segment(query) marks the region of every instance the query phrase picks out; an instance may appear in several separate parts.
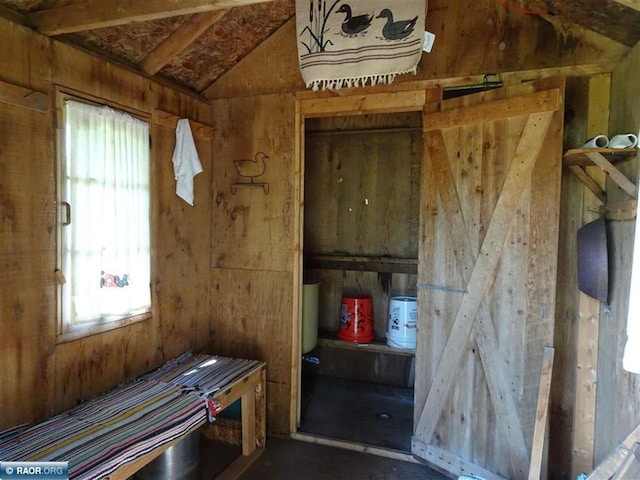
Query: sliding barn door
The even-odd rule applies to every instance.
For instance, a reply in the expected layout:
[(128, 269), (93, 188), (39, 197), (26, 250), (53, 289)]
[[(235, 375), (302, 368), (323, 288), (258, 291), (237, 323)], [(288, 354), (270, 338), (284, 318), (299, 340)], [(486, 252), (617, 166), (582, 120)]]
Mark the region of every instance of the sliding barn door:
[(425, 149), (422, 169), (419, 283), (419, 329), (416, 367), (415, 433), (412, 442), (413, 453), (456, 475), (475, 474), (490, 480), (527, 478), (544, 346), (553, 346), (553, 332), (557, 255), (558, 218), (562, 149), (562, 113), (563, 81), (554, 79), (500, 89), (441, 102), (425, 110), (423, 121)]

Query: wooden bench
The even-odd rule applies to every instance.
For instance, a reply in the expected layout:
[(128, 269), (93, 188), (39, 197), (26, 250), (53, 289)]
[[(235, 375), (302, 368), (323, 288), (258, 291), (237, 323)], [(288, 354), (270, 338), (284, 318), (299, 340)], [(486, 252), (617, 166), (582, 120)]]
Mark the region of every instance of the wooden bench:
[(193, 355), (189, 353), (167, 363), (160, 368), (122, 385), (73, 409), (38, 424), (13, 429), (0, 434), (0, 458), (4, 461), (68, 461), (70, 479), (103, 478), (110, 480), (125, 480), (177, 443), (210, 422), (213, 417), (238, 400), (241, 402), (242, 454), (218, 476), (222, 479), (236, 478), (258, 457), (265, 447), (266, 366), (263, 362), (208, 355)]

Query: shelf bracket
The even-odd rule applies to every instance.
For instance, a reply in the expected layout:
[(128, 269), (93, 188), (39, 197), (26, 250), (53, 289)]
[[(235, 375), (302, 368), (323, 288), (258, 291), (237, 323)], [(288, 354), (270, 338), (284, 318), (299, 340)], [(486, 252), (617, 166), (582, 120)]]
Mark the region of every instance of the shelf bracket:
[(624, 191), (635, 201), (638, 197), (638, 187), (632, 182), (619, 170), (613, 165), (612, 161), (622, 160), (632, 158), (636, 153), (635, 149), (583, 149), (570, 150), (565, 153), (563, 164), (605, 205), (607, 200), (607, 194), (594, 179), (590, 176), (585, 167), (590, 166), (598, 166)]

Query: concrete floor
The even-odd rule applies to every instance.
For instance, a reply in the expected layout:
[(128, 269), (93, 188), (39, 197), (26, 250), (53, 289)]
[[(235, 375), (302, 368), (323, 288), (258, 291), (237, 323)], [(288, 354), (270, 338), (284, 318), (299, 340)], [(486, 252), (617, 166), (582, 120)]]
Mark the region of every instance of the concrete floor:
[(410, 452), (410, 444), (413, 428), (413, 389), (361, 382), (320, 375), (308, 375), (303, 378), (301, 422), (299, 431), (330, 438), (355, 442), (407, 452)]
[[(303, 379), (302, 421), (299, 432), (409, 452), (412, 429), (413, 405), (413, 389), (356, 382), (332, 377), (314, 375)], [(296, 440), (269, 437), (265, 451), (241, 476), (239, 480), (413, 480), (445, 480), (449, 478), (424, 465), (328, 446)], [(201, 438), (201, 479), (211, 479), (240, 454), (240, 448), (216, 443)], [(379, 413), (389, 414), (390, 418), (380, 418)]]
[(448, 480), (445, 476), (423, 465), (332, 447), (299, 441), (274, 438), (269, 438), (264, 452), (238, 480), (361, 480)]

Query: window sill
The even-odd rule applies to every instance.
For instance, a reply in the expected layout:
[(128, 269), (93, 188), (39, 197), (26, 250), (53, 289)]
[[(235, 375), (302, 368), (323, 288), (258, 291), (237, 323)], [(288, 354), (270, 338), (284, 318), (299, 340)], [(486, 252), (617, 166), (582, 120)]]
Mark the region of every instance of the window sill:
[(61, 344), (70, 342), (109, 331), (125, 327), (148, 320), (152, 318), (152, 312), (147, 312), (142, 314), (137, 315), (106, 323), (93, 325), (84, 327), (79, 327), (70, 331), (58, 335), (56, 339), (56, 344)]

